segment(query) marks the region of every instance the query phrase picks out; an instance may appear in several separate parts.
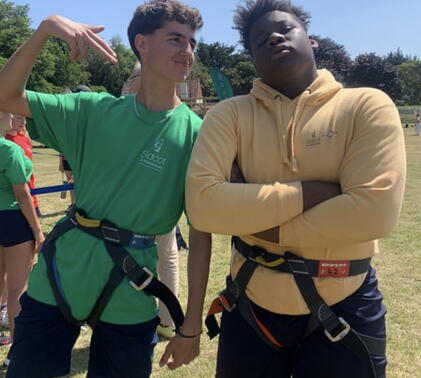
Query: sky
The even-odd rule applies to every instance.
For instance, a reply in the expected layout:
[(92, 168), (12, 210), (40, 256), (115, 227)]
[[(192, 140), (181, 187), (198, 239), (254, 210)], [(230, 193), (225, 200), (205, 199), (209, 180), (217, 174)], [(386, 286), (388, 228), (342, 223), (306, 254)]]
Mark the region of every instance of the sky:
[[(293, 3), (302, 7), (311, 13), (312, 17), (309, 33), (331, 38), (338, 43), (343, 45), (353, 59), (360, 53), (372, 52), (383, 55), (400, 48), (404, 54), (417, 55), (421, 59), (421, 0), (295, 0)], [(93, 25), (103, 25), (107, 28), (101, 34), (104, 39), (108, 40), (114, 36), (119, 35), (124, 43), (128, 46), (126, 31), (129, 22), (136, 7), (144, 1), (140, 0), (25, 0), (9, 0), (18, 5), (28, 4), (30, 8), (29, 15), (32, 21), (32, 27), (36, 28), (43, 19), (51, 14), (60, 14), (73, 20)], [(206, 26), (196, 35), (207, 43), (218, 42), (231, 45), (235, 45), (240, 49), (238, 32), (232, 29), (233, 23), (233, 11), (240, 0), (184, 0), (184, 2), (200, 10)]]

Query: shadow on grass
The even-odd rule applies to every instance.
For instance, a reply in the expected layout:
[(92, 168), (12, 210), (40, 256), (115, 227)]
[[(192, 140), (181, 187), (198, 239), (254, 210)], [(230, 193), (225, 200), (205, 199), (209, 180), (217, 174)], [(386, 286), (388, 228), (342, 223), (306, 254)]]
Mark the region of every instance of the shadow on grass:
[(44, 219), (49, 218), (61, 215), (65, 215), (66, 211), (64, 209), (63, 211), (59, 211), (54, 213), (46, 214), (44, 216), (44, 214), (39, 218)]

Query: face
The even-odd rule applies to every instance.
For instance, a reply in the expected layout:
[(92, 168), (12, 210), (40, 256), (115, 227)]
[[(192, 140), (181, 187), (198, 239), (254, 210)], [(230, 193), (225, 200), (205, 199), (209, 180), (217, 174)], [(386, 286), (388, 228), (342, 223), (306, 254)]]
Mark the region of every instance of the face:
[(265, 14), (256, 21), (250, 32), (250, 41), (251, 51), (257, 72), (264, 82), (270, 85), (280, 82), (285, 78), (295, 78), (300, 79), (301, 75), (306, 75), (306, 71), (312, 70), (316, 69), (313, 50), (318, 45), (313, 39), (309, 37), (301, 24), (292, 14), (280, 11), (274, 11)]
[(0, 135), (4, 135), (5, 134), (9, 131), (11, 130), (12, 119), (12, 115), (13, 114), (9, 113), (0, 112)]
[(144, 35), (138, 34), (135, 39), (135, 43), (141, 57), (143, 72), (155, 73), (160, 77), (175, 83), (184, 81), (188, 75), (194, 62), (194, 49), (197, 41), (193, 38), (195, 33), (189, 25), (183, 24), (174, 21), (165, 23), (162, 28), (158, 29), (151, 35)]
[(12, 120), (12, 130), (19, 132), (23, 130), (26, 124), (26, 121), (24, 117), (17, 115), (13, 115)]

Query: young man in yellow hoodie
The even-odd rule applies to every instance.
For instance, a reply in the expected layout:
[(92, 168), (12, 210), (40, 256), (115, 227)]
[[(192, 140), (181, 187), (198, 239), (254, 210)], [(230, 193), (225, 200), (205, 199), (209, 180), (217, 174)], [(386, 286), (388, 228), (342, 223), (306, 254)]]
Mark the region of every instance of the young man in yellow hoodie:
[[(318, 43), (307, 35), (308, 14), (302, 9), (280, 0), (250, 0), (237, 9), (235, 21), (245, 47), (251, 54), (259, 76), (250, 94), (223, 101), (208, 112), (190, 160), (186, 192), (188, 216), (194, 228), (207, 232), (234, 235), (230, 275), (227, 288), (213, 305), (212, 312), (223, 307), (216, 376), (220, 378), (269, 377), (347, 378), (385, 376), (385, 310), (370, 259), (378, 252), (377, 239), (386, 236), (396, 224), (402, 201), (405, 178), (405, 153), (403, 135), (397, 110), (389, 97), (379, 90), (368, 88), (345, 89), (327, 70), (317, 70), (313, 52)], [(190, 289), (207, 274), (208, 260), (198, 256), (195, 262), (195, 275)], [(218, 330), (210, 317), (207, 321), (215, 335)]]

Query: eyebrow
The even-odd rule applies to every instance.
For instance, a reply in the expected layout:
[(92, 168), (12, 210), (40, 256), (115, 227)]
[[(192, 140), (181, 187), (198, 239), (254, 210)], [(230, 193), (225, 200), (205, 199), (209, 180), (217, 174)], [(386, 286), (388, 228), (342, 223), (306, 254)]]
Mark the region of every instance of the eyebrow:
[[(277, 26), (282, 25), (280, 26), (285, 26), (289, 24), (289, 22), (285, 20), (280, 20), (282, 21), (273, 21), (268, 25), (274, 24)], [(260, 37), (267, 32), (267, 23), (264, 30), (259, 30), (259, 31), (256, 36), (252, 38), (252, 41), (255, 41)]]
[[(166, 35), (168, 36), (173, 36), (180, 37), (184, 39), (187, 39), (186, 36), (180, 33), (176, 32), (171, 32)], [(190, 41), (191, 42), (195, 45), (197, 44), (197, 40), (195, 38), (191, 38)]]

